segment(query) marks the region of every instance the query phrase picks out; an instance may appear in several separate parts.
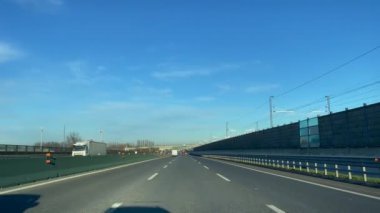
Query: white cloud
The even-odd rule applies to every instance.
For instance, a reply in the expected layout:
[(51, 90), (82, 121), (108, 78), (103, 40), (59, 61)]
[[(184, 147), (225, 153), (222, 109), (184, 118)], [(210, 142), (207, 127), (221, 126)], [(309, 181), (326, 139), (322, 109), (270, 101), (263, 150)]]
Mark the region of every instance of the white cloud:
[(247, 87), (245, 90), (246, 93), (252, 93), (250, 94), (264, 92), (273, 90), (278, 88), (280, 86), (276, 84), (260, 84), (262, 85), (258, 85)]
[(21, 56), (22, 56), (22, 52), (19, 50), (15, 48), (9, 44), (8, 43), (0, 42), (0, 63), (4, 63), (18, 58)]

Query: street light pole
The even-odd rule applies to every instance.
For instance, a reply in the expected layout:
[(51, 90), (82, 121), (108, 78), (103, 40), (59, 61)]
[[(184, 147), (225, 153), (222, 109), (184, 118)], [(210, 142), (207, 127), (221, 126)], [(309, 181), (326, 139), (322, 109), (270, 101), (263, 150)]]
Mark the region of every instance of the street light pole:
[(226, 123), (226, 138), (230, 137), (229, 136), (229, 126), (228, 128), (229, 123), (227, 121)]
[(273, 125), (273, 109), (272, 102), (273, 96), (270, 96), (269, 99), (269, 103), (270, 117), (270, 126), (272, 129)]
[(66, 130), (65, 125), (64, 123), (63, 134), (63, 141), (65, 144), (66, 138)]
[(100, 137), (102, 143), (103, 141), (103, 130), (101, 128), (100, 133)]
[(330, 96), (325, 96), (327, 104), (326, 102), (326, 112), (330, 114), (331, 113), (330, 104)]
[(42, 127), (40, 129), (40, 150), (42, 151), (43, 135), (43, 131), (44, 131)]

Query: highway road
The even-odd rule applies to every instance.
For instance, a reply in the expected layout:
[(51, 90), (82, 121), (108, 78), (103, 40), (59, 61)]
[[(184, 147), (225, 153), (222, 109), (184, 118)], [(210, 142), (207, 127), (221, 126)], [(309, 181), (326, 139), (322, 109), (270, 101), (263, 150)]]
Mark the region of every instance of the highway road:
[(112, 212), (226, 212), (273, 212), (277, 213), (286, 212), (380, 212), (380, 189), (371, 188), (326, 180), (246, 165), (242, 165), (190, 156), (180, 156), (154, 160), (129, 166), (68, 179), (60, 179), (60, 181), (43, 183), (38, 186), (30, 185), (0, 191), (0, 212)]

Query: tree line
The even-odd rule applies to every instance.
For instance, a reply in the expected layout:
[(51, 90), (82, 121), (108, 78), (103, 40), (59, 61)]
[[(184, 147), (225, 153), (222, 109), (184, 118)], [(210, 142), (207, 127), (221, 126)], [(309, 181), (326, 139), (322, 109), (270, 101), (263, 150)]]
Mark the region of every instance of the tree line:
[[(82, 141), (82, 139), (78, 132), (71, 132), (66, 136), (65, 141), (61, 142), (53, 141), (48, 141), (42, 142), (42, 145), (46, 147), (72, 147), (74, 143), (79, 142), (77, 141)], [(33, 145), (36, 146), (40, 146), (40, 142), (37, 142)]]

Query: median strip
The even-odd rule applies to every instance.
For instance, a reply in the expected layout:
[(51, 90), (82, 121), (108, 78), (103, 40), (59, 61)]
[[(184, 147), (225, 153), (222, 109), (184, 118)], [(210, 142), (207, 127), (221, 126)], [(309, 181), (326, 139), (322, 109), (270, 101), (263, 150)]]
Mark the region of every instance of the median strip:
[(61, 178), (59, 178), (52, 180), (48, 181), (20, 187), (17, 188), (4, 191), (0, 191), (0, 195), (14, 192), (23, 190), (37, 187), (50, 184), (57, 183), (63, 181), (81, 177), (91, 175), (100, 173), (113, 170), (122, 168), (130, 166), (147, 162), (155, 160), (159, 160), (161, 158), (153, 158), (155, 159), (143, 160), (145, 161), (136, 162), (128, 164), (121, 165), (109, 168), (93, 171), (79, 174)]

